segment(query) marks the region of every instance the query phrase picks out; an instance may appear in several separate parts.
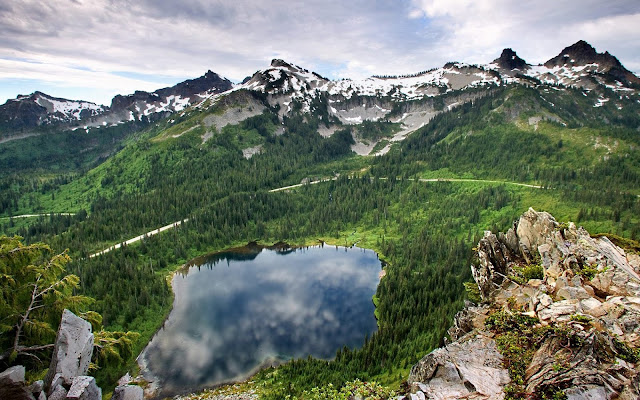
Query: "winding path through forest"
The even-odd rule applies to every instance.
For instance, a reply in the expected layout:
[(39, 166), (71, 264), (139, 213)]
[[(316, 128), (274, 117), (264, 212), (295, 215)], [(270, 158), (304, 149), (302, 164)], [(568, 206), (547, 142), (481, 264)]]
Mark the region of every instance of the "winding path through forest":
[[(178, 221), (150, 231), (120, 243), (116, 244), (96, 253), (90, 255), (89, 258), (98, 256), (119, 248), (125, 245), (131, 244), (141, 240), (146, 237), (152, 236), (181, 225), (183, 222), (187, 222), (188, 219)], [(505, 184), (531, 188), (542, 189), (544, 186), (513, 182), (492, 180), (452, 178), (435, 178), (429, 179), (423, 178), (419, 178), (418, 181), (423, 182), (469, 182), (490, 183)], [(316, 184), (324, 182), (334, 181), (338, 179), (336, 176), (332, 178), (324, 179), (277, 188), (269, 190), (269, 192), (275, 192), (284, 191), (308, 185)], [(406, 180), (415, 181), (416, 179), (414, 178), (410, 178)], [(377, 178), (384, 180), (389, 178)], [(39, 214), (43, 216), (48, 214)]]
[(180, 225), (184, 222), (188, 222), (188, 218), (183, 220), (174, 222), (170, 224), (164, 226), (145, 233), (130, 239), (124, 242), (119, 243), (101, 251), (90, 255), (89, 258), (92, 258), (103, 254), (121, 247), (124, 245), (128, 245), (136, 242), (141, 240), (146, 237), (152, 236), (160, 233), (166, 230), (174, 228)]
[(23, 218), (27, 218), (45, 216), (55, 215), (68, 216), (72, 216), (76, 214), (74, 213), (44, 213), (40, 214), (26, 214), (14, 216), (0, 217), (0, 219), (10, 219)]

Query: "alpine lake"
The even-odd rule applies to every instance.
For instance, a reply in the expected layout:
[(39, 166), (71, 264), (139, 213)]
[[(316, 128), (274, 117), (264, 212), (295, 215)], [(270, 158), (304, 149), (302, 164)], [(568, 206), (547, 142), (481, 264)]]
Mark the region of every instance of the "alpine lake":
[(174, 275), (172, 283), (175, 296), (173, 308), (168, 318), (138, 359), (145, 376), (157, 390), (156, 395), (169, 396), (247, 379), (261, 368), (308, 356), (330, 360), (342, 347), (357, 348), (363, 345), (365, 338), (377, 330), (372, 298), (379, 282), (382, 264), (374, 251), (355, 247), (349, 248), (324, 245), (292, 249), (285, 245), (268, 248), (250, 244), (246, 246), (197, 258)]

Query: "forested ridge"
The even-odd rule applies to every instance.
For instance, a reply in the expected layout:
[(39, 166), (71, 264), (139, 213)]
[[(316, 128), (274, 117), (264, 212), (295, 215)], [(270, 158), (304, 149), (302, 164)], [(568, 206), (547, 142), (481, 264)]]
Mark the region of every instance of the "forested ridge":
[[(322, 241), (338, 245), (354, 245), (375, 249), (388, 264), (376, 295), (379, 330), (358, 349), (341, 349), (333, 362), (310, 359), (298, 360), (259, 374), (257, 379), (265, 384), (262, 397), (277, 399), (328, 383), (338, 386), (356, 378), (398, 386), (413, 363), (440, 343), (465, 297), (463, 283), (470, 280), (471, 249), (485, 229), (506, 230), (517, 216), (530, 207), (551, 212), (560, 220), (573, 220), (594, 232), (611, 232), (631, 239), (640, 237), (640, 166), (637, 103), (627, 102), (622, 110), (608, 104), (596, 110), (581, 91), (508, 86), (442, 113), (381, 157), (358, 157), (349, 151), (353, 130), (369, 132), (371, 138), (387, 136), (394, 128), (388, 121), (367, 122), (355, 128), (343, 127), (328, 139), (316, 132), (329, 118), (321, 114), (294, 114), (279, 121), (276, 109), (268, 106), (262, 114), (226, 127), (203, 143), (204, 126), (186, 131), (220, 109), (192, 111), (174, 119), (151, 125), (116, 154), (89, 171), (75, 170), (51, 177), (4, 174), (0, 178), (3, 197), (0, 214), (58, 211), (78, 212), (68, 216), (53, 215), (28, 221), (0, 220), (1, 232), (23, 236), (28, 243), (44, 241), (58, 251), (68, 248), (72, 261), (66, 269), (80, 278), (79, 292), (98, 299), (95, 305), (108, 329), (139, 331), (143, 336), (134, 349), (139, 350), (161, 324), (172, 303), (166, 275), (195, 256), (252, 241), (270, 244), (280, 241), (302, 245)], [(88, 258), (94, 251), (181, 219), (183, 225), (98, 257)], [(419, 182), (417, 178), (474, 178), (539, 184), (541, 189), (477, 182)], [(338, 179), (271, 194), (270, 189), (298, 183), (305, 178), (332, 178)], [(105, 368), (98, 372), (101, 383), (110, 384), (127, 370), (124, 366)], [(260, 144), (263, 151), (246, 160), (241, 150)], [(182, 123), (178, 138), (166, 133)], [(533, 126), (529, 118), (543, 116)]]

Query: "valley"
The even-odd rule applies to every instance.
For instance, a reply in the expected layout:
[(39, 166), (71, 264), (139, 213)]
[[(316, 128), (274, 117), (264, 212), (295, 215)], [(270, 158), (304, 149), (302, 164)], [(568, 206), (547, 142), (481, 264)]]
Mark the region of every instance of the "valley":
[[(135, 357), (146, 347), (176, 304), (170, 277), (197, 257), (254, 242), (267, 247), (281, 242), (294, 246), (327, 245), (371, 249), (384, 263), (384, 271), (373, 296), (378, 329), (365, 338), (315, 358), (296, 353), (290, 363), (262, 369), (240, 386), (264, 399), (310, 398), (312, 391), (330, 384), (338, 388), (353, 380), (373, 381), (389, 390), (404, 391), (410, 368), (424, 355), (441, 345), (455, 315), (469, 298), (464, 285), (472, 280), (469, 266), (477, 262), (471, 250), (487, 231), (506, 232), (529, 207), (549, 212), (562, 222), (571, 222), (633, 248), (640, 237), (640, 80), (608, 53), (603, 55), (581, 40), (541, 66), (531, 66), (509, 49), (488, 65), (453, 64), (413, 75), (334, 81), (279, 59), (236, 86), (211, 71), (191, 83), (187, 101), (186, 85), (114, 99), (109, 109), (92, 107), (96, 116), (79, 111), (63, 116), (39, 108), (39, 135), (22, 138), (24, 126), (0, 125), (0, 234), (21, 236), (26, 244), (47, 242), (57, 254), (67, 249), (72, 260), (65, 268), (82, 282), (76, 292), (96, 299), (91, 308), (102, 315), (102, 325), (112, 331), (140, 333), (130, 352), (101, 364), (95, 375), (103, 388), (110, 388), (123, 374), (139, 375)], [(8, 114), (17, 101), (44, 103), (42, 93), (8, 101), (0, 116)], [(223, 382), (227, 378), (201, 385), (197, 389)], [(34, 362), (33, 371), (43, 369)]]

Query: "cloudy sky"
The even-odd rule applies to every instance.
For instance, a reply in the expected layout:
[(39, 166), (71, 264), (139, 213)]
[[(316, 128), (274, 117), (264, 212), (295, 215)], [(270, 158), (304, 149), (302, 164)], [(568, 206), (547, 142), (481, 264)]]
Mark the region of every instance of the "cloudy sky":
[(485, 64), (498, 57), (503, 48), (510, 47), (529, 63), (541, 63), (556, 55), (565, 47), (583, 38), (601, 52), (608, 50), (630, 70), (640, 73), (640, 0), (541, 0), (524, 2), (516, 0), (182, 0), (13, 0), (0, 2), (0, 102), (38, 90), (56, 96), (109, 104), (112, 96), (142, 90), (150, 91), (202, 75), (209, 69), (234, 81), (240, 81), (257, 70), (266, 67), (272, 58), (282, 58), (331, 78), (361, 78), (376, 74), (405, 74), (440, 66), (449, 60)]

